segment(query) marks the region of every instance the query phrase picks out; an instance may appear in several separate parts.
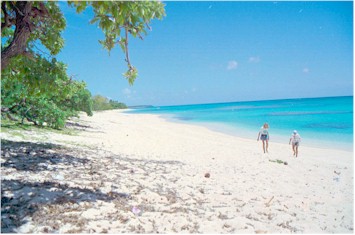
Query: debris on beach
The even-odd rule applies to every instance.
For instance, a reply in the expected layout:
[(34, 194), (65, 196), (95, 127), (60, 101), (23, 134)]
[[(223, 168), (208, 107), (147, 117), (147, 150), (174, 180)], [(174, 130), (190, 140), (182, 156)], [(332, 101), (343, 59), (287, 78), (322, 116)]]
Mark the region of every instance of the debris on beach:
[(269, 207), (271, 205), (271, 201), (275, 198), (274, 197), (273, 195), (270, 200), (266, 203), (265, 204), (266, 207)]
[(134, 206), (133, 205), (132, 212), (133, 214), (137, 215), (141, 215), (142, 213), (142, 212), (138, 207)]
[(205, 173), (205, 176), (204, 174), (205, 178), (210, 178), (210, 173), (206, 172), (208, 173)]
[(281, 160), (278, 159), (274, 160), (269, 159), (270, 162), (273, 162), (281, 164), (288, 165), (288, 164), (285, 160), (285, 162)]

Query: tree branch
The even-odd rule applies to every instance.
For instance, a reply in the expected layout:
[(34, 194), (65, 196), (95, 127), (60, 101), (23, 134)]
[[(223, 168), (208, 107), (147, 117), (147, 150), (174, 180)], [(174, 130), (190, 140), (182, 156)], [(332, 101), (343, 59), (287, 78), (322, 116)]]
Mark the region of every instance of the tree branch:
[(153, 29), (148, 25), (150, 24), (146, 23), (147, 28), (151, 31)]
[(6, 113), (6, 115), (10, 120), (14, 121), (18, 121), (18, 119), (17, 119), (10, 114), (11, 113)]
[(4, 0), (1, 4), (1, 8), (3, 12), (4, 16), (4, 21), (5, 22), (1, 23), (2, 32), (4, 28), (7, 27), (8, 23), (9, 25), (9, 21), (8, 14), (6, 8), (6, 3)]
[(143, 36), (138, 32), (137, 33), (138, 35), (141, 40), (144, 40)]
[(23, 11), (21, 10), (16, 6), (17, 2), (16, 4), (12, 1), (10, 1), (11, 6), (12, 5), (16, 12), (17, 13), (24, 17), (25, 17), (25, 13), (21, 12)]
[(11, 4), (15, 7), (16, 17), (16, 27), (13, 39), (9, 46), (4, 49), (1, 53), (1, 69), (3, 70), (9, 65), (10, 59), (16, 56), (25, 52), (26, 51), (27, 41), (30, 35), (30, 31), (29, 22), (30, 12), (32, 8), (32, 2), (24, 2), (20, 1), (15, 4), (12, 1)]
[(1, 8), (3, 12), (4, 16), (4, 22), (1, 23), (1, 31), (2, 33), (5, 28), (8, 28), (15, 24), (15, 19), (11, 17), (10, 16), (7, 11), (6, 7), (6, 3), (4, 0), (1, 4)]
[(31, 52), (27, 51), (25, 51), (21, 54), (33, 61), (37, 61), (36, 60)]
[(10, 107), (1, 107), (1, 112), (5, 112), (4, 113), (8, 112), (12, 112), (13, 110), (14, 109), (19, 106), (22, 102), (22, 101), (18, 103), (9, 108)]
[(49, 12), (48, 11), (42, 1), (41, 3), (40, 1), (39, 5), (39, 9), (36, 7), (32, 7), (31, 13), (31, 17), (36, 18), (37, 16), (41, 17), (45, 17), (49, 16)]
[(131, 65), (129, 57), (128, 44), (128, 27), (126, 23), (125, 32), (125, 38), (126, 36), (125, 45), (125, 49), (126, 61), (128, 65), (129, 69), (132, 69), (132, 65)]
[(36, 121), (32, 119), (31, 118), (31, 117), (26, 116), (26, 119), (30, 122), (31, 122), (35, 125), (37, 126), (38, 125), (37, 121)]

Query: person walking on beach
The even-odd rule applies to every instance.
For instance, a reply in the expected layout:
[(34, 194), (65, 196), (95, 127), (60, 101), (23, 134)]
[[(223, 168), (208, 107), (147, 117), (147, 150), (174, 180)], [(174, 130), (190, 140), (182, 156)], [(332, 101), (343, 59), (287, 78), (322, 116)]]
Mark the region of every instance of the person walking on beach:
[(268, 131), (269, 127), (268, 123), (264, 123), (264, 124), (261, 128), (258, 135), (257, 141), (259, 141), (259, 139), (261, 139), (263, 144), (263, 149), (264, 153), (267, 153), (268, 151), (269, 132)]
[(292, 149), (294, 153), (293, 155), (297, 157), (298, 155), (298, 149), (301, 139), (300, 135), (298, 134), (296, 130), (294, 130), (292, 135), (291, 136), (289, 143), (290, 145), (292, 141)]

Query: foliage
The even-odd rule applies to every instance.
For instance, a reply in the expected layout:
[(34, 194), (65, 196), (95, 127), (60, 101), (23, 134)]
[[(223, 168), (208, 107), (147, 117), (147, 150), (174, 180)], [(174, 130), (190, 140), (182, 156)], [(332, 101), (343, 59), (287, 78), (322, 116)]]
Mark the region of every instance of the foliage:
[(84, 11), (90, 4), (94, 10), (94, 16), (90, 23), (97, 23), (98, 27), (101, 28), (105, 35), (105, 39), (99, 41), (105, 49), (109, 52), (117, 45), (119, 45), (125, 54), (125, 58), (128, 68), (127, 72), (123, 74), (129, 82), (131, 86), (138, 75), (137, 69), (132, 65), (130, 61), (128, 48), (129, 38), (129, 34), (135, 37), (143, 38), (142, 34), (147, 35), (147, 29), (151, 29), (149, 25), (150, 21), (156, 18), (161, 20), (165, 15), (164, 4), (157, 1), (72, 1), (68, 3), (75, 7), (78, 13)]
[(92, 97), (93, 105), (93, 110), (98, 111), (102, 110), (121, 109), (125, 109), (128, 107), (123, 103), (121, 103), (117, 101), (112, 100), (100, 95), (96, 95)]
[[(35, 42), (39, 40), (49, 51), (51, 55), (57, 55), (61, 50), (64, 46), (64, 40), (61, 36), (61, 32), (66, 28), (66, 21), (59, 7), (56, 2), (52, 1), (43, 2), (44, 6), (48, 13), (49, 17), (35, 18), (34, 26), (34, 30), (32, 32), (29, 40), (30, 46), (34, 46)], [(34, 7), (40, 7), (41, 2), (33, 2)]]
[[(68, 77), (65, 64), (56, 60), (53, 56), (57, 55), (64, 46), (64, 40), (61, 35), (66, 26), (65, 19), (57, 3), (53, 1), (1, 1), (1, 31), (2, 35), (1, 52), (1, 92), (1, 106), (2, 116), (12, 119), (20, 118), (22, 123), (27, 120), (38, 125), (46, 125), (56, 128), (63, 127), (67, 118), (77, 115), (78, 111), (85, 111), (88, 115), (92, 115), (93, 102), (95, 110), (122, 108), (126, 108), (125, 104), (116, 101), (94, 97), (93, 100), (84, 82), (75, 81)], [(123, 75), (128, 81), (131, 86), (138, 75), (138, 71), (130, 62), (128, 46), (129, 42), (129, 35), (143, 39), (143, 35), (150, 29), (149, 23), (154, 19), (161, 19), (165, 15), (164, 4), (157, 1), (73, 1), (67, 3), (79, 13), (83, 11), (88, 7), (93, 7), (94, 16), (90, 23), (95, 24), (104, 32), (105, 40), (98, 41), (110, 52), (117, 44), (123, 50), (128, 69)]]
[(39, 43), (44, 46), (51, 55), (57, 55), (64, 46), (64, 40), (61, 36), (61, 32), (66, 28), (66, 22), (62, 13), (56, 2), (50, 1), (45, 2), (37, 1), (33, 2), (29, 1), (4, 1), (1, 3), (2, 11), (1, 17), (2, 25), (2, 42), (1, 60), (2, 70), (8, 67), (10, 59), (20, 55), (35, 59), (35, 50), (41, 51), (37, 48), (41, 47)]
[(84, 82), (75, 81), (69, 78), (66, 73), (66, 68), (64, 64), (55, 60), (49, 61), (40, 57), (36, 58), (37, 64), (25, 57), (17, 57), (10, 62), (16, 64), (18, 69), (10, 69), (12, 65), (7, 69), (3, 71), (1, 86), (1, 108), (3, 116), (6, 114), (10, 117), (14, 117), (21, 118), (22, 124), (25, 119), (39, 125), (47, 125), (56, 128), (60, 128), (64, 126), (67, 118), (78, 115), (78, 111), (85, 111), (88, 115), (92, 115), (92, 108), (91, 93), (87, 90)]
[[(56, 2), (50, 1), (44, 2), (40, 1), (30, 2), (24, 2), (5, 1), (1, 2), (2, 10), (1, 18), (2, 22), (2, 39), (8, 39), (6, 43), (2, 44), (2, 70), (7, 67), (10, 59), (19, 55), (33, 56), (34, 49), (40, 51), (36, 45), (39, 41), (49, 51), (51, 55), (55, 55), (64, 47), (64, 41), (60, 34), (64, 30), (66, 25), (65, 20)], [(130, 62), (128, 46), (129, 40), (129, 35), (143, 39), (143, 34), (147, 35), (147, 29), (150, 29), (149, 23), (154, 19), (162, 19), (165, 14), (164, 4), (158, 1), (68, 1), (69, 5), (76, 8), (77, 13), (83, 12), (88, 7), (92, 7), (94, 12), (94, 16), (90, 23), (94, 24), (97, 23), (98, 27), (104, 32), (105, 40), (98, 40), (109, 53), (117, 44), (123, 50), (128, 69), (123, 75), (128, 81), (131, 86), (138, 75), (138, 71)]]
[[(36, 1), (31, 3), (32, 10), (30, 26), (31, 32), (30, 36), (27, 42), (29, 45), (27, 46), (33, 46), (36, 41), (41, 43), (49, 50), (52, 55), (55, 55), (60, 52), (64, 45), (64, 41), (60, 34), (66, 27), (66, 23), (65, 19), (56, 2), (53, 1), (43, 2)], [(1, 17), (1, 21), (4, 22), (5, 18), (4, 9), (6, 9), (6, 14), (8, 14), (8, 18), (12, 19), (13, 22), (6, 27), (2, 28), (2, 38), (8, 38), (9, 40), (7, 44), (8, 46), (14, 37), (14, 31), (13, 27), (15, 22), (16, 16), (16, 5), (9, 1), (5, 1), (1, 3), (4, 8)]]
[(109, 100), (109, 104), (111, 105), (112, 109), (125, 109), (127, 108), (126, 104), (116, 101), (112, 100)]

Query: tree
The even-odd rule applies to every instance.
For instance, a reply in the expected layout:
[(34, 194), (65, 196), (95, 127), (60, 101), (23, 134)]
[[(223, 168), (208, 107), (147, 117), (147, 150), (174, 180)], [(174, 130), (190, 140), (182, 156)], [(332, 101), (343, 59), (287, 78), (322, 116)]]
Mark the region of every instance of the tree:
[[(45, 2), (17, 1), (2, 1), (1, 5), (2, 13), (1, 17), (2, 27), (2, 38), (7, 38), (8, 42), (1, 52), (1, 62), (2, 70), (8, 67), (11, 59), (17, 56), (26, 56), (35, 60), (35, 45), (38, 41), (48, 49), (51, 55), (55, 55), (61, 50), (64, 45), (64, 41), (60, 34), (65, 28), (65, 20), (56, 2), (49, 1)], [(93, 7), (94, 11), (94, 17), (90, 23), (97, 23), (105, 35), (105, 40), (98, 41), (110, 52), (116, 45), (120, 46), (124, 53), (128, 69), (124, 75), (132, 85), (138, 74), (137, 69), (131, 64), (128, 47), (129, 41), (129, 35), (143, 39), (142, 34), (146, 34), (146, 30), (150, 28), (149, 24), (154, 18), (161, 19), (165, 15), (164, 4), (156, 1), (70, 1), (69, 5), (76, 8), (77, 13), (83, 12), (87, 7)]]
[(118, 109), (126, 109), (127, 107), (124, 103), (120, 103), (120, 102), (109, 99), (106, 97), (100, 95), (96, 95), (92, 97), (93, 104), (92, 106), (95, 111), (105, 110)]
[(110, 98), (109, 103), (113, 110), (114, 109), (126, 109), (127, 107), (125, 103), (124, 105), (124, 103), (113, 100), (111, 100)]
[[(25, 57), (16, 57), (11, 60), (10, 65), (16, 64), (17, 69), (9, 69), (13, 66), (3, 70), (1, 86), (1, 108), (2, 114), (13, 120), (20, 118), (22, 123), (26, 120), (32, 122), (36, 125), (47, 125), (56, 128), (60, 128), (64, 126), (67, 119), (73, 116), (77, 116), (78, 111), (83, 111), (92, 116), (92, 105), (91, 94), (86, 88), (86, 83), (73, 80), (67, 76), (66, 70), (66, 66), (62, 63), (55, 60), (49, 61), (45, 58), (37, 57), (37, 64)], [(32, 79), (28, 79), (29, 75)]]
[[(85, 83), (73, 80), (67, 75), (66, 65), (56, 60), (54, 56), (58, 54), (64, 45), (64, 41), (60, 34), (66, 27), (65, 19), (56, 2), (50, 1), (1, 1), (1, 30), (2, 34), (1, 55), (1, 91), (1, 107), (2, 115), (14, 119), (21, 118), (21, 121), (27, 120), (37, 125), (42, 125), (46, 124), (55, 128), (63, 127), (67, 118), (78, 115), (78, 111), (85, 111), (88, 115), (92, 115), (93, 101)], [(67, 3), (79, 13), (83, 11), (88, 7), (94, 7), (94, 16), (91, 23), (96, 24), (102, 29), (106, 39), (99, 41), (109, 52), (118, 44), (123, 50), (128, 69), (124, 75), (132, 85), (137, 75), (137, 70), (130, 62), (128, 46), (128, 39), (129, 35), (143, 39), (142, 34), (146, 34), (146, 29), (150, 29), (149, 24), (152, 19), (161, 19), (164, 15), (164, 5), (159, 2), (129, 2), (125, 1), (115, 2), (103, 2), (75, 1)], [(126, 106), (116, 101), (107, 101), (108, 109)], [(47, 51), (43, 52), (37, 44), (42, 44)]]
[(49, 51), (51, 55), (56, 55), (61, 50), (64, 45), (64, 41), (61, 37), (60, 33), (65, 29), (66, 25), (65, 20), (58, 6), (55, 2), (39, 2), (17, 1), (2, 1), (1, 5), (2, 13), (1, 17), (2, 39), (4, 38), (8, 39), (8, 43), (6, 43), (4, 49), (2, 44), (1, 61), (2, 70), (6, 69), (11, 59), (17, 56), (26, 56), (30, 58), (34, 58), (34, 49), (36, 41), (41, 42)]
[(105, 97), (100, 95), (96, 95), (92, 97), (93, 103), (93, 110), (97, 111), (102, 110), (106, 110), (110, 109), (109, 102), (108, 104), (108, 99)]

